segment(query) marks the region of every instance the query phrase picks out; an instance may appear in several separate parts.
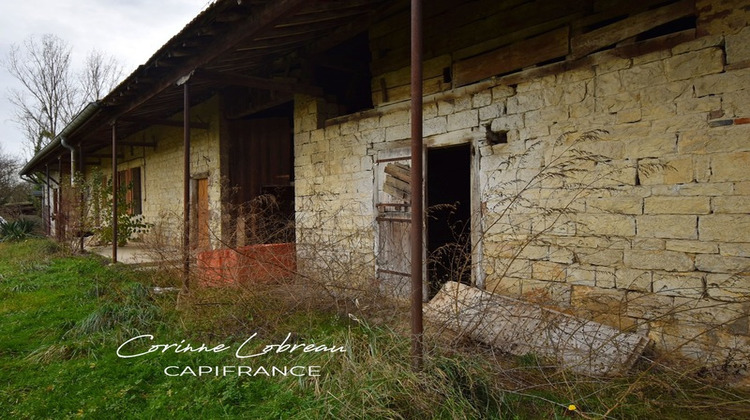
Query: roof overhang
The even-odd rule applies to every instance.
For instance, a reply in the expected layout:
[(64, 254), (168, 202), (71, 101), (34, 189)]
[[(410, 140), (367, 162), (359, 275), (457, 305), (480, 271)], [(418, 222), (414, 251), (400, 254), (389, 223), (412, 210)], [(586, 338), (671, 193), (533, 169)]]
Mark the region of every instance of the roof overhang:
[(226, 88), (244, 88), (274, 92), (286, 97), (294, 93), (323, 94), (319, 88), (310, 84), (304, 73), (305, 59), (327, 50), (367, 30), (372, 19), (378, 14), (390, 11), (393, 4), (404, 4), (398, 0), (251, 0), (247, 1), (219, 0), (210, 5), (164, 45), (144, 64), (139, 67), (97, 104), (88, 106), (50, 143), (24, 166), (22, 173), (28, 176), (61, 157), (65, 161), (67, 152), (59, 140), (63, 136), (69, 144), (78, 145), (85, 155), (110, 146), (112, 125), (116, 123), (118, 136), (123, 138), (153, 125), (155, 121), (169, 121), (183, 109), (183, 90), (177, 85), (190, 76), (192, 104), (200, 103)]
[(54, 139), (35, 155), (33, 156), (31, 160), (24, 165), (20, 172), (21, 176), (27, 176), (38, 170), (41, 165), (49, 163), (52, 159), (56, 159), (59, 155), (63, 140), (78, 133), (101, 109), (101, 105), (99, 101), (88, 103), (73, 119)]

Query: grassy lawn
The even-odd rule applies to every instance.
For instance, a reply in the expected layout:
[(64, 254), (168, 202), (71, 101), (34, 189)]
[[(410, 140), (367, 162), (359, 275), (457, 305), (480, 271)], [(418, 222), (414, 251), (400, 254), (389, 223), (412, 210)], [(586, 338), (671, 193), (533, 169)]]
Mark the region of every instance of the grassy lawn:
[[(163, 370), (168, 366), (190, 367), (250, 364), (236, 358), (234, 352), (210, 353), (206, 352), (149, 354), (135, 358), (118, 358), (117, 348), (128, 339), (143, 334), (155, 335), (154, 341), (140, 340), (128, 349), (132, 353), (147, 350), (149, 344), (190, 342), (197, 348), (205, 339), (208, 346), (226, 343), (236, 349), (246, 338), (239, 334), (216, 337), (210, 332), (208, 319), (195, 319), (175, 311), (175, 295), (153, 297), (140, 281), (151, 277), (122, 267), (109, 267), (98, 257), (64, 257), (54, 244), (40, 239), (17, 244), (0, 244), (0, 365), (0, 412), (13, 418), (64, 418), (81, 416), (95, 418), (148, 418), (162, 416), (185, 418), (214, 418), (225, 417), (278, 418), (296, 414), (302, 417), (314, 402), (314, 377), (204, 376), (167, 376)], [(316, 353), (298, 354), (282, 354), (248, 359), (266, 366), (304, 365), (324, 365), (337, 355)], [(348, 323), (322, 317), (308, 332), (311, 337), (319, 334), (326, 339), (344, 339)], [(263, 344), (277, 342), (271, 332), (256, 345), (245, 346), (246, 354), (259, 353)]]
[[(748, 418), (750, 403), (742, 390), (725, 388), (691, 376), (654, 370), (612, 380), (572, 377), (563, 372), (541, 368), (534, 357), (491, 356), (490, 350), (427, 338), (426, 368), (418, 374), (409, 368), (409, 340), (391, 329), (366, 322), (367, 315), (352, 308), (354, 316), (269, 290), (203, 289), (178, 304), (176, 294), (153, 294), (150, 287), (175, 284), (171, 276), (119, 266), (112, 267), (97, 256), (69, 256), (46, 239), (21, 242), (0, 245), (0, 417), (15, 418), (396, 418), (512, 418)], [(116, 354), (131, 355), (147, 351), (153, 343), (215, 347), (223, 343), (229, 351), (175, 352), (175, 348), (123, 359)], [(312, 344), (342, 351), (289, 351), (276, 347), (256, 357), (239, 359), (236, 352), (248, 337), (254, 337), (241, 348), (241, 355), (261, 354), (268, 344)], [(265, 373), (301, 365), (293, 374), (270, 376)], [(153, 342), (143, 337), (123, 346), (127, 340), (146, 334), (153, 335)], [(198, 376), (201, 365), (212, 372)], [(237, 375), (238, 368), (255, 374)], [(217, 368), (230, 370), (215, 374)]]

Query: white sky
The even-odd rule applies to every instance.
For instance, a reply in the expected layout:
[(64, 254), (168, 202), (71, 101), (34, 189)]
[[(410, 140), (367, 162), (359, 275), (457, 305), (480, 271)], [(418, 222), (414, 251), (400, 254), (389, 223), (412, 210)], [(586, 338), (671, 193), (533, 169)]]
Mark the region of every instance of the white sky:
[[(1, 0), (0, 5), (0, 60), (5, 60), (12, 44), (22, 45), (25, 39), (31, 35), (54, 34), (67, 42), (72, 48), (73, 68), (78, 69), (90, 50), (95, 49), (115, 57), (124, 67), (123, 78), (131, 73), (204, 9), (212, 0)], [(27, 160), (31, 157), (23, 154), (23, 133), (13, 120), (13, 109), (8, 99), (8, 90), (21, 87), (5, 68), (0, 67), (0, 148), (5, 153), (12, 154)]]

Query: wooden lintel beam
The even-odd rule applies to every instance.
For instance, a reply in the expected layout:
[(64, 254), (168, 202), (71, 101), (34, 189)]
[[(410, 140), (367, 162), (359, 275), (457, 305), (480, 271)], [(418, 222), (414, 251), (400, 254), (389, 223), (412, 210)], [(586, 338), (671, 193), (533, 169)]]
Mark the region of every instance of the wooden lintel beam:
[(195, 73), (194, 77), (201, 80), (223, 83), (234, 86), (240, 86), (271, 91), (275, 91), (291, 93), (303, 93), (315, 96), (322, 96), (323, 92), (321, 88), (293, 82), (286, 82), (278, 80), (230, 73), (219, 72), (201, 69)]
[(681, 18), (695, 14), (695, 0), (683, 0), (657, 9), (646, 11), (581, 35), (576, 36), (571, 39), (571, 58), (579, 58), (620, 41), (633, 37), (656, 27)]
[(230, 120), (243, 118), (258, 112), (266, 110), (283, 104), (291, 101), (294, 99), (293, 95), (283, 95), (280, 97), (258, 105), (252, 106), (241, 111), (226, 116), (226, 118)]
[(534, 65), (538, 63), (565, 56), (569, 53), (569, 28), (565, 26), (555, 30), (480, 55), (456, 62), (454, 66), (454, 75), (453, 79), (456, 86), (463, 86), (487, 78)]
[[(112, 157), (111, 153), (90, 153), (85, 157), (89, 158), (94, 159), (111, 159)], [(120, 159), (124, 158), (124, 154), (120, 153), (118, 153), (116, 158)]]
[(156, 142), (121, 142), (120, 145), (125, 146), (143, 147), (147, 147), (156, 148)]
[[(130, 118), (120, 118), (118, 121), (125, 123), (135, 123), (147, 125), (154, 125), (174, 127), (183, 127), (184, 125), (182, 121), (169, 120), (165, 119), (152, 119)], [(191, 122), (191, 128), (204, 130), (208, 130), (210, 126), (209, 123)]]

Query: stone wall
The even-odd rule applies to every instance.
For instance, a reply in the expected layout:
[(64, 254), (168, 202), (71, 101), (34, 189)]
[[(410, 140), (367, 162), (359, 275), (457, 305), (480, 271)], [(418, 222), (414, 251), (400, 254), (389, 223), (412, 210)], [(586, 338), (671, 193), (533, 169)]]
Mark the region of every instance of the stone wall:
[[(492, 130), (508, 131), (509, 144), (482, 147), (483, 208), (504, 216), (495, 221), (492, 214), (484, 214), (484, 264), (487, 274), (487, 289), (559, 306), (620, 328), (646, 331), (664, 348), (717, 363), (736, 358), (747, 360), (747, 354), (736, 353), (748, 344), (748, 318), (750, 290), (750, 210), (748, 192), (750, 149), (750, 127), (748, 118), (750, 67), (730, 65), (745, 60), (735, 47), (749, 42), (747, 29), (737, 34), (708, 36), (667, 50), (623, 60), (606, 52), (594, 56), (595, 65), (518, 84), (513, 90), (501, 85), (488, 92), (474, 93), (473, 104), (482, 101), (488, 105), (467, 112), (477, 112), (478, 124), (491, 124)], [(555, 174), (555, 164), (566, 158), (588, 156), (594, 161), (574, 161), (561, 176), (542, 176), (527, 184), (537, 173)], [(586, 141), (576, 141), (586, 130), (607, 130)], [(493, 106), (491, 116), (482, 119), (481, 112)], [(509, 156), (523, 157), (508, 165)], [(508, 197), (520, 198), (510, 205)], [(535, 143), (542, 146), (529, 152)]]
[[(124, 157), (118, 159), (118, 171), (136, 167), (140, 167), (141, 183), (142, 213), (146, 222), (154, 224), (154, 228), (142, 239), (177, 248), (181, 243), (183, 216), (183, 128), (174, 126), (153, 126), (118, 141), (122, 142), (153, 143), (156, 147), (132, 146), (123, 146), (119, 148)], [(208, 178), (209, 196), (210, 230), (217, 233), (210, 238), (221, 237), (221, 186), (218, 99), (215, 97), (191, 109), (191, 119), (196, 122), (208, 123), (209, 129), (191, 129), (191, 178)], [(111, 177), (111, 160), (105, 159), (100, 167), (104, 175)], [(181, 114), (173, 119), (181, 121)], [(89, 166), (87, 173), (95, 169)]]
[[(325, 128), (317, 128), (322, 124), (328, 108), (323, 100), (298, 94), (295, 98), (294, 152), (295, 156), (295, 207), (297, 246), (300, 270), (316, 280), (329, 284), (336, 283), (344, 287), (363, 288), (374, 273), (373, 245), (374, 237), (373, 202), (372, 198), (373, 168), (372, 147), (373, 141), (384, 142), (384, 129), (378, 127), (380, 117), (373, 117), (347, 123), (331, 125)], [(367, 129), (368, 119), (373, 129)]]
[[(647, 332), (661, 348), (713, 363), (748, 361), (750, 302), (750, 117), (750, 70), (749, 59), (750, 29), (710, 21), (703, 37), (666, 49), (625, 58), (613, 50), (596, 53), (560, 71), (537, 77), (538, 68), (425, 97), (424, 125), (427, 147), (470, 142), (478, 156), (473, 167), (478, 204), (475, 208), (475, 282), (490, 291), (534, 300), (620, 328)], [(325, 121), (327, 106), (322, 100), (299, 96), (295, 100), (295, 168), (299, 255), (313, 249), (349, 258), (355, 253), (372, 268), (376, 257), (375, 162), (380, 151), (408, 146), (409, 114), (407, 103), (389, 105), (343, 118)], [(328, 247), (309, 247), (317, 241)]]

